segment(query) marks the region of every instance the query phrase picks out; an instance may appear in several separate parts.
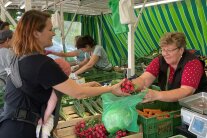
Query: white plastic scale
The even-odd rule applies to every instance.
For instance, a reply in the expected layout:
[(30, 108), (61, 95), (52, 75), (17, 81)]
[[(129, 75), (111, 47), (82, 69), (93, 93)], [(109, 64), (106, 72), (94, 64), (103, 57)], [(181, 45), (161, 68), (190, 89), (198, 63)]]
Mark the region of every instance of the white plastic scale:
[(189, 131), (194, 134), (199, 138), (207, 138), (207, 92), (200, 92), (202, 93), (195, 94), (187, 97), (180, 100), (179, 101), (180, 105), (184, 107), (181, 110), (181, 114), (183, 123), (187, 125), (189, 125), (188, 131)]

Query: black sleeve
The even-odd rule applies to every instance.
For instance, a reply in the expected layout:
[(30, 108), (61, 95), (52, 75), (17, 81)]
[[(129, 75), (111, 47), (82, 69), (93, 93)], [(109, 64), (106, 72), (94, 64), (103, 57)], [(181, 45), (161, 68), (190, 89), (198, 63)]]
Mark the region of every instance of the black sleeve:
[(41, 67), (39, 71), (38, 78), (39, 83), (46, 89), (50, 88), (51, 87), (61, 83), (67, 80), (68, 78), (68, 77), (62, 70), (59, 66), (60, 65), (56, 64), (53, 60), (49, 60), (45, 62)]

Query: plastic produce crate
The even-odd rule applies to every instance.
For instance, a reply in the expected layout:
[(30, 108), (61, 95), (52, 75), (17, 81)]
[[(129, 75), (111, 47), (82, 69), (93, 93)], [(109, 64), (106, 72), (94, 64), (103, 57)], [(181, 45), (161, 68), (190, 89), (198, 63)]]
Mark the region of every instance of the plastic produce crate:
[(138, 124), (142, 124), (143, 133), (143, 137), (146, 138), (166, 138), (174, 135), (175, 133), (176, 135), (175, 128), (175, 127), (181, 124), (180, 110), (176, 110), (178, 111), (173, 111), (159, 115), (153, 117), (147, 118), (143, 116), (139, 115), (138, 120)]

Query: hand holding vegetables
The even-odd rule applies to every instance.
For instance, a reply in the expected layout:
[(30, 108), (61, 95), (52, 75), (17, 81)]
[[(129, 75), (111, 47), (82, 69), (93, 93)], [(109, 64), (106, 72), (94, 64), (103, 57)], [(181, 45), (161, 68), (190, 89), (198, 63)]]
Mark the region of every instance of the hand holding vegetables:
[(134, 85), (130, 80), (126, 79), (123, 80), (125, 81), (121, 84), (121, 88), (122, 92), (127, 93), (131, 93), (135, 91), (135, 89)]
[(121, 87), (122, 83), (126, 80), (124, 78), (123, 80), (116, 84), (112, 86), (112, 93), (118, 96), (127, 96), (131, 94), (122, 92)]

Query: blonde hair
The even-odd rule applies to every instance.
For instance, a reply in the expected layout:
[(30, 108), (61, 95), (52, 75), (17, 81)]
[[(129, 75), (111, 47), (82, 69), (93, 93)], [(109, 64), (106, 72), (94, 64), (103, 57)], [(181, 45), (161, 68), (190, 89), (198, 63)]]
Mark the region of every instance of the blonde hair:
[(179, 48), (186, 48), (186, 38), (184, 34), (185, 33), (177, 32), (170, 32), (166, 33), (161, 37), (160, 42), (160, 47), (162, 47), (164, 45), (174, 44)]
[(38, 44), (37, 40), (34, 36), (34, 32), (37, 31), (42, 32), (46, 25), (46, 22), (50, 16), (48, 13), (45, 13), (40, 11), (34, 10), (30, 10), (25, 13), (19, 21), (17, 25), (16, 29), (12, 38), (12, 47), (16, 55), (19, 56), (31, 54), (35, 52), (42, 53), (44, 53), (44, 49)]

